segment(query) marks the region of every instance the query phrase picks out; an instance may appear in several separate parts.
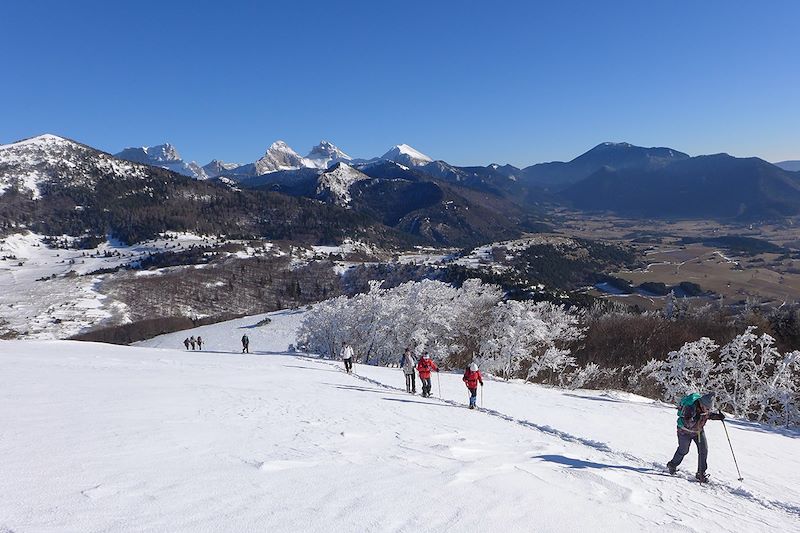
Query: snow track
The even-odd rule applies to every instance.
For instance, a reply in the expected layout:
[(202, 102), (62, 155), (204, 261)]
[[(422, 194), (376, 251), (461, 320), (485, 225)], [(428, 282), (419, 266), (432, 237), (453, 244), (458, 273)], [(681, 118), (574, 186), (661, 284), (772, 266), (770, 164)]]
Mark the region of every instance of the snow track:
[[(595, 463), (578, 460), (572, 460), (559, 456), (542, 457), (543, 459), (572, 468), (622, 469), (643, 474), (662, 476), (672, 478), (681, 476), (672, 476), (665, 472), (663, 464), (646, 461), (629, 453), (611, 450), (606, 443), (579, 437), (551, 427), (537, 424), (528, 420), (518, 419), (495, 410), (482, 408), (477, 411), (495, 417), (567, 442), (579, 444), (607, 454), (613, 459), (633, 464), (627, 465), (614, 465)], [(706, 487), (720, 494), (725, 493), (730, 495), (743, 498), (747, 501), (771, 510), (783, 511), (800, 519), (800, 505), (757, 496), (744, 488), (724, 482), (715, 481)], [(404, 392), (404, 389), (387, 385), (383, 382), (355, 373), (350, 376), (362, 381), (394, 391)], [(439, 402), (455, 407), (465, 407), (464, 403), (444, 398), (430, 398)], [(326, 361), (325, 364), (338, 368), (343, 372), (338, 364)], [(689, 480), (694, 481), (694, 475), (689, 475)], [(690, 456), (685, 460), (691, 463)]]
[[(660, 470), (675, 448), (673, 409), (632, 395), (554, 389), (488, 380), (484, 392), (488, 409), (466, 410), (466, 392), (458, 374), (441, 373), (441, 400), (406, 394), (401, 370), (355, 365), (356, 375), (344, 374), (339, 363), (285, 353), (303, 313), (273, 313), (271, 324), (256, 327), (263, 315), (159, 337), (135, 348), (63, 341), (0, 341), (0, 531), (436, 531), (799, 531), (800, 441), (798, 435), (731, 420), (729, 429), (747, 481), (737, 485), (721, 426), (708, 425), (713, 483), (704, 487), (683, 479), (695, 466), (695, 450), (684, 460), (682, 476), (669, 476)], [(210, 352), (186, 352), (180, 343), (185, 336), (202, 334)], [(254, 355), (239, 355), (238, 339), (247, 331)]]

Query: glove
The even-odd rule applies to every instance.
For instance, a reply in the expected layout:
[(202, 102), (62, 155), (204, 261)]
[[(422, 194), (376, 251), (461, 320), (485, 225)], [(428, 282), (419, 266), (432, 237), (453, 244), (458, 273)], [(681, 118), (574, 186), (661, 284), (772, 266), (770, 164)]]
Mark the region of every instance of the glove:
[(483, 386), (484, 385), (483, 382), (480, 382), (480, 385)]
[(716, 413), (711, 413), (708, 417), (713, 420), (718, 420), (722, 421), (725, 420), (725, 416), (721, 411)]

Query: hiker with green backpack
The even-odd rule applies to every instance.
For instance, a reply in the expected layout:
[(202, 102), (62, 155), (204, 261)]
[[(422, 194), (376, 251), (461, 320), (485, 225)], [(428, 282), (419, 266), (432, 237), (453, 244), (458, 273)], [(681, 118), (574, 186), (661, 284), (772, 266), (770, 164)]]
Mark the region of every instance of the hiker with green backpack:
[(688, 452), (693, 440), (698, 450), (698, 467), (696, 477), (697, 481), (708, 482), (708, 477), (706, 473), (707, 467), (708, 446), (704, 430), (705, 423), (709, 420), (725, 420), (725, 415), (720, 412), (711, 412), (714, 398), (714, 392), (703, 395), (696, 393), (690, 394), (681, 399), (678, 408), (677, 433), (678, 439), (678, 447), (672, 459), (666, 464), (670, 473), (674, 474), (684, 457)]

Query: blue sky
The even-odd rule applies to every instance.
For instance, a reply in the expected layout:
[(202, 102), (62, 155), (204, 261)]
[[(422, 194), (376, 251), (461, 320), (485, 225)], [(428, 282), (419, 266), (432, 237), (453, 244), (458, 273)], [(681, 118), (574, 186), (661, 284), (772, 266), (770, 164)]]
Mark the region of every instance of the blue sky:
[(275, 2), (103, 2), (75, 1), (12, 2), (3, 5), (3, 30), (0, 34), (0, 144), (49, 131), (113, 152), (124, 147), (172, 142), (186, 158), (205, 163), (212, 158), (248, 162), (257, 159), (272, 141), (282, 138), (303, 155), (322, 138), (330, 140), (355, 157), (378, 156), (396, 143), (407, 143), (431, 156), (459, 164), (511, 163), (516, 165), (570, 159), (602, 141), (626, 141), (645, 146), (668, 146), (693, 154), (726, 152), (739, 156), (757, 155), (769, 160), (800, 159), (800, 1), (757, 2), (732, 0), (568, 2), (457, 1)]

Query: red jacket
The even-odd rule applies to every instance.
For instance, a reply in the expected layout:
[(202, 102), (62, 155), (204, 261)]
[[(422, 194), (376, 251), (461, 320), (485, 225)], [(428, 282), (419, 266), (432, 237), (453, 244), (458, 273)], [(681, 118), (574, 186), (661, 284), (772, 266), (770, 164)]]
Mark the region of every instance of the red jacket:
[(417, 368), (420, 378), (429, 379), (432, 370), (438, 372), (439, 370), (436, 364), (432, 359), (428, 358), (421, 358), (418, 363)]
[(472, 371), (468, 369), (464, 372), (463, 380), (469, 389), (476, 389), (479, 382), (482, 387), (483, 385), (482, 377), (480, 371)]

